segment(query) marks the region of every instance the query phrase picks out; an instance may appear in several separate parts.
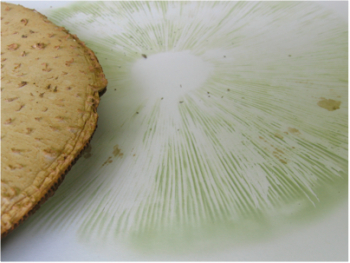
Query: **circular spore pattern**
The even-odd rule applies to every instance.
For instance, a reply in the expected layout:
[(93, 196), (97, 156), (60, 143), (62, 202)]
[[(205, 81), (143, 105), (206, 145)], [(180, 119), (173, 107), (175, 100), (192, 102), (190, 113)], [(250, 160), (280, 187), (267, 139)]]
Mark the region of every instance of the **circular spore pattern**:
[(232, 223), (236, 226), (248, 220), (264, 224), (293, 215), (299, 219), (308, 211), (324, 210), (325, 204), (333, 200), (338, 202), (346, 191), (347, 179), (348, 102), (347, 25), (333, 14), (312, 2), (83, 2), (46, 13), (51, 20), (78, 35), (96, 54), (109, 81), (108, 91), (102, 98), (99, 108), (99, 126), (90, 147), (75, 166), (58, 192), (30, 223), (33, 229), (77, 225), (77, 232), (89, 238), (110, 238), (144, 232), (158, 233), (189, 231), (193, 228), (205, 230), (209, 225)]

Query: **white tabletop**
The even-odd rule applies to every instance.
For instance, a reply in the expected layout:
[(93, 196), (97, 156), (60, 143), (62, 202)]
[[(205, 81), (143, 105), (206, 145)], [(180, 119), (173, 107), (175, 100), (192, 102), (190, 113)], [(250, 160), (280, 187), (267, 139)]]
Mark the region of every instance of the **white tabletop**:
[[(90, 148), (74, 166), (54, 196), (43, 205), (41, 209), (3, 240), (1, 255), (3, 261), (29, 261), (210, 260), (248, 261), (263, 260), (305, 260), (348, 260), (347, 155), (347, 32), (348, 2), (261, 2), (230, 2), (214, 4), (210, 2), (170, 2), (146, 4), (142, 2), (69, 2), (57, 1), (31, 2), (9, 1), (39, 10), (54, 22), (67, 28), (85, 42), (97, 55), (109, 82), (107, 93), (103, 95), (99, 108), (99, 125)], [(340, 101), (340, 108), (330, 112), (321, 105), (329, 100)]]

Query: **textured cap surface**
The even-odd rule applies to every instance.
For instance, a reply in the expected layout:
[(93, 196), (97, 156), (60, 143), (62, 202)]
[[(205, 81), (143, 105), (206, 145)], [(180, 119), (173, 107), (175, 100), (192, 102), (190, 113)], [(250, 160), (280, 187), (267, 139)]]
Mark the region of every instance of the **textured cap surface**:
[(107, 83), (101, 67), (94, 53), (89, 49), (74, 35), (69, 34), (67, 30), (52, 23), (44, 16), (34, 10), (7, 3), (1, 3), (1, 25), (2, 29), (1, 50), (1, 122), (1, 163), (1, 232), (3, 237), (16, 226), (44, 201), (49, 197), (73, 162), (88, 143), (96, 127), (98, 117), (96, 110), (99, 103), (99, 93), (105, 89)]

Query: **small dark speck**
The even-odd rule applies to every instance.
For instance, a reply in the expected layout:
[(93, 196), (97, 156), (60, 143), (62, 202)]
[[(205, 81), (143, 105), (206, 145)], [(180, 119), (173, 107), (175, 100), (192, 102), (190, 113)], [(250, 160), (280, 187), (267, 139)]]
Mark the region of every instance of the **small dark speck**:
[(226, 58), (225, 54), (223, 57)]
[(207, 92), (207, 94), (210, 94), (210, 92)]
[(220, 97), (223, 98), (223, 96)]
[(227, 91), (230, 91), (230, 89), (227, 89)]
[(52, 6), (49, 7), (52, 8)]
[(180, 85), (180, 89), (182, 87), (181, 83)]
[(113, 90), (116, 91), (116, 89)]
[(163, 100), (163, 97), (160, 99)]
[(136, 114), (139, 114), (139, 112), (136, 112)]
[(183, 103), (183, 101), (179, 101), (179, 103)]
[(290, 53), (288, 56), (289, 57), (291, 57)]
[(146, 54), (142, 54), (142, 57), (146, 59), (147, 59), (147, 55)]

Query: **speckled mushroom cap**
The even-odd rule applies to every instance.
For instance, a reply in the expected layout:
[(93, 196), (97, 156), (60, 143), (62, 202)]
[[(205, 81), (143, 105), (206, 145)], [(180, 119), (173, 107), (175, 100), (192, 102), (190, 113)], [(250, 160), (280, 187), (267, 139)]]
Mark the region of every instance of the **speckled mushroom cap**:
[(107, 83), (101, 67), (94, 53), (88, 48), (74, 35), (69, 34), (67, 30), (52, 23), (44, 16), (37, 12), (20, 6), (1, 2), (1, 24), (2, 28), (1, 53), (1, 151), (1, 232), (3, 237), (40, 206), (54, 191), (62, 180), (65, 174), (90, 140), (96, 127), (98, 117), (96, 110), (99, 103), (99, 93), (105, 89)]

